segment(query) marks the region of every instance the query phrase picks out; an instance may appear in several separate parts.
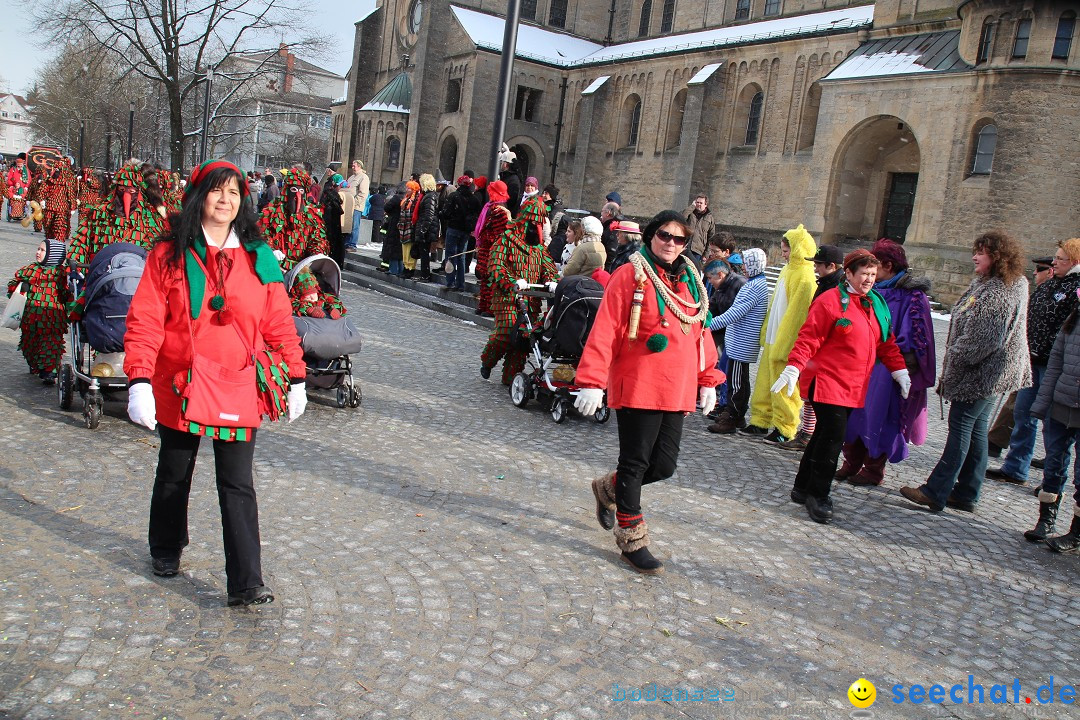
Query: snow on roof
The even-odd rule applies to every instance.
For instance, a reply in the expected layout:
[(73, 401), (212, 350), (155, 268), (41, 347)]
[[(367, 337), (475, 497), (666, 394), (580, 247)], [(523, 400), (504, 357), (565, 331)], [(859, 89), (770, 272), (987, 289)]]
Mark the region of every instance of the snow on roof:
[(605, 75), (597, 78), (587, 87), (582, 91), (581, 95), (590, 95), (596, 92), (610, 77)]
[(959, 56), (958, 47), (960, 30), (885, 38), (864, 43), (828, 75), (825, 80), (864, 78), (932, 72), (962, 71), (972, 68)]
[(722, 63), (707, 64), (699, 70), (688, 82), (688, 85), (697, 85), (705, 82), (721, 67)]
[[(567, 34), (555, 32), (527, 24), (519, 24), (515, 56), (559, 66), (568, 66), (601, 48), (599, 44)], [(503, 17), (487, 14), (456, 6), (451, 6), (452, 11), (463, 28), (477, 47), (498, 52), (502, 50), (505, 21)]]

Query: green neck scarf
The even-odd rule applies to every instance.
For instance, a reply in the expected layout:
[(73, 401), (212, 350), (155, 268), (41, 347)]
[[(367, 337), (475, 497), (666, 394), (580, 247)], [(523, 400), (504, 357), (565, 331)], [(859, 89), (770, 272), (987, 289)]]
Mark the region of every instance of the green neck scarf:
[[(680, 273), (677, 278), (677, 282), (682, 282), (687, 286), (694, 301), (700, 303), (699, 289), (690, 276), (686, 266), (686, 262), (685, 257)], [(658, 277), (666, 273), (664, 269), (660, 268), (646, 245), (643, 245), (639, 251), (649, 264)], [(666, 302), (662, 294), (659, 289), (655, 289), (659, 313), (662, 317), (665, 313), (666, 307)], [(711, 318), (706, 318), (707, 325)]]
[[(882, 296), (875, 290), (871, 290), (866, 296), (871, 303), (874, 315), (879, 327), (882, 342), (886, 341), (890, 332), (891, 320), (891, 314), (886, 302)], [(846, 280), (841, 280), (839, 288), (841, 299), (841, 308), (842, 314), (846, 314), (847, 309), (850, 299)]]
[[(200, 234), (185, 256), (185, 272), (188, 282), (191, 316), (193, 320), (199, 318), (206, 286), (206, 278), (199, 261), (205, 266), (207, 251), (206, 239)], [(260, 239), (245, 242), (241, 240), (241, 245), (248, 253), (253, 255), (255, 272), (262, 284), (267, 285), (274, 282), (284, 282), (283, 275), (279, 264), (268, 244)]]

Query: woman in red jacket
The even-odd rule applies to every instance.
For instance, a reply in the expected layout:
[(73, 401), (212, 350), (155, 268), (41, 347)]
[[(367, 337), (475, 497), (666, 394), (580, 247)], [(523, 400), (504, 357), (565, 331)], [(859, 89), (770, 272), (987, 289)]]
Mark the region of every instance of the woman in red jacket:
[(828, 523), (832, 517), (831, 484), (837, 468), (839, 454), (845, 438), (848, 417), (852, 409), (863, 406), (872, 370), (876, 361), (882, 361), (900, 387), (902, 397), (907, 398), (911, 384), (905, 362), (892, 334), (890, 314), (886, 302), (873, 288), (880, 261), (866, 249), (857, 249), (844, 258), (845, 281), (813, 300), (806, 320), (788, 357), (788, 363), (771, 389), (775, 393), (785, 390), (790, 397), (799, 386), (804, 400), (812, 403), (817, 419), (816, 427), (805, 449), (790, 497), (793, 502), (805, 505), (809, 515), (815, 522)]
[(707, 415), (716, 403), (715, 387), (723, 382), (724, 374), (716, 369), (717, 350), (706, 328), (708, 297), (697, 268), (681, 254), (692, 234), (677, 211), (662, 211), (645, 227), (642, 249), (612, 274), (577, 370), (576, 383), (582, 387), (574, 406), (587, 417), (597, 412), (607, 391), (608, 405), (617, 412), (620, 452), (616, 471), (592, 481), (598, 522), (606, 531), (615, 527), (615, 538), (623, 559), (640, 572), (652, 574), (662, 571), (664, 565), (650, 553), (648, 529), (640, 507), (641, 486), (671, 477), (676, 467), (684, 417), (699, 404)]
[[(216, 363), (223, 375), (251, 367), (256, 347), (277, 347), (294, 376), (288, 394), (289, 419), (299, 417), (306, 405), (303, 358), (279, 264), (257, 231), (253, 206), (240, 170), (226, 161), (208, 161), (194, 171), (186, 187), (182, 212), (171, 220), (172, 233), (159, 241), (149, 256), (127, 318), (124, 369), (129, 379), (128, 414), (134, 422), (159, 431), (161, 442), (151, 505), (148, 535), (154, 575), (177, 575), (182, 551), (187, 543), (187, 503), (196, 458), (202, 434), (214, 438), (216, 477), (222, 517), (229, 606), (272, 602), (273, 596), (262, 580), (258, 516), (252, 469), (258, 412), (248, 416), (249, 427), (237, 427), (239, 415), (219, 410), (222, 427), (211, 427), (184, 419), (187, 409), (179, 393), (187, 386), (194, 361)], [(250, 409), (250, 395), (225, 388), (215, 375), (209, 385), (222, 395), (214, 406), (236, 402)]]

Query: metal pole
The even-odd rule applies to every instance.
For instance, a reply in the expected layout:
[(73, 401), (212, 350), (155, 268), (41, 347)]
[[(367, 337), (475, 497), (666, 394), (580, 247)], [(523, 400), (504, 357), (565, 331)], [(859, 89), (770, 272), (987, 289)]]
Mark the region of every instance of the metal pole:
[(135, 110), (135, 103), (132, 99), (129, 103), (129, 120), (127, 142), (127, 158), (133, 158), (133, 130)]
[(80, 172), (83, 167), (84, 153), (85, 129), (85, 120), (80, 119), (79, 149), (79, 166)]
[(505, 23), (499, 82), (492, 140), (492, 151), (489, 164), (489, 177), (493, 180), (498, 178), (499, 167), (498, 156), (503, 140), (510, 96), (510, 85), (515, 55), (521, 0), (508, 0), (507, 18)]
[(206, 89), (203, 120), (200, 146), (199, 163), (205, 162), (207, 158), (207, 153), (210, 117), (211, 95), (214, 70), (211, 67), (206, 74)]

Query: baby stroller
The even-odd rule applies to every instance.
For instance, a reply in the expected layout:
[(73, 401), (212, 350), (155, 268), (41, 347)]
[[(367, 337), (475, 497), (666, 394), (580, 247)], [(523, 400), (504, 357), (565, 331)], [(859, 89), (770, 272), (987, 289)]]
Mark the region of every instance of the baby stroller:
[[(306, 367), (306, 387), (327, 390), (336, 390), (336, 400), (339, 408), (358, 408), (363, 398), (359, 380), (353, 377), (350, 354), (359, 352), (361, 348), (361, 337), (350, 316), (336, 318), (317, 318), (294, 315), (295, 326), (301, 341)], [(301, 272), (307, 270), (315, 277), (323, 293), (340, 294), (341, 270), (332, 258), (320, 254), (304, 258), (285, 274), (286, 290), (291, 292)]]
[[(533, 286), (528, 290), (518, 292), (518, 320), (510, 341), (528, 349), (526, 369), (513, 378), (509, 390), (512, 402), (519, 407), (525, 407), (531, 398), (546, 406), (556, 424), (564, 422), (580, 389), (574, 384), (577, 364), (582, 354), (601, 301), (603, 289), (599, 283), (586, 276), (570, 276), (559, 281), (553, 294), (534, 290), (543, 286)], [(528, 297), (550, 297), (549, 308), (542, 328), (534, 328), (528, 313)], [(610, 417), (610, 411), (605, 402), (593, 417), (598, 423), (606, 423)]]
[(127, 378), (123, 373), (124, 341), (128, 309), (145, 267), (147, 250), (131, 243), (114, 243), (98, 252), (88, 266), (74, 267), (69, 275), (70, 292), (83, 305), (81, 319), (71, 323), (69, 330), (71, 362), (65, 360), (61, 365), (57, 384), (59, 407), (65, 410), (71, 409), (76, 391), (83, 399), (83, 417), (87, 428), (96, 429), (99, 425), (105, 400), (120, 399), (113, 397), (127, 391)]

